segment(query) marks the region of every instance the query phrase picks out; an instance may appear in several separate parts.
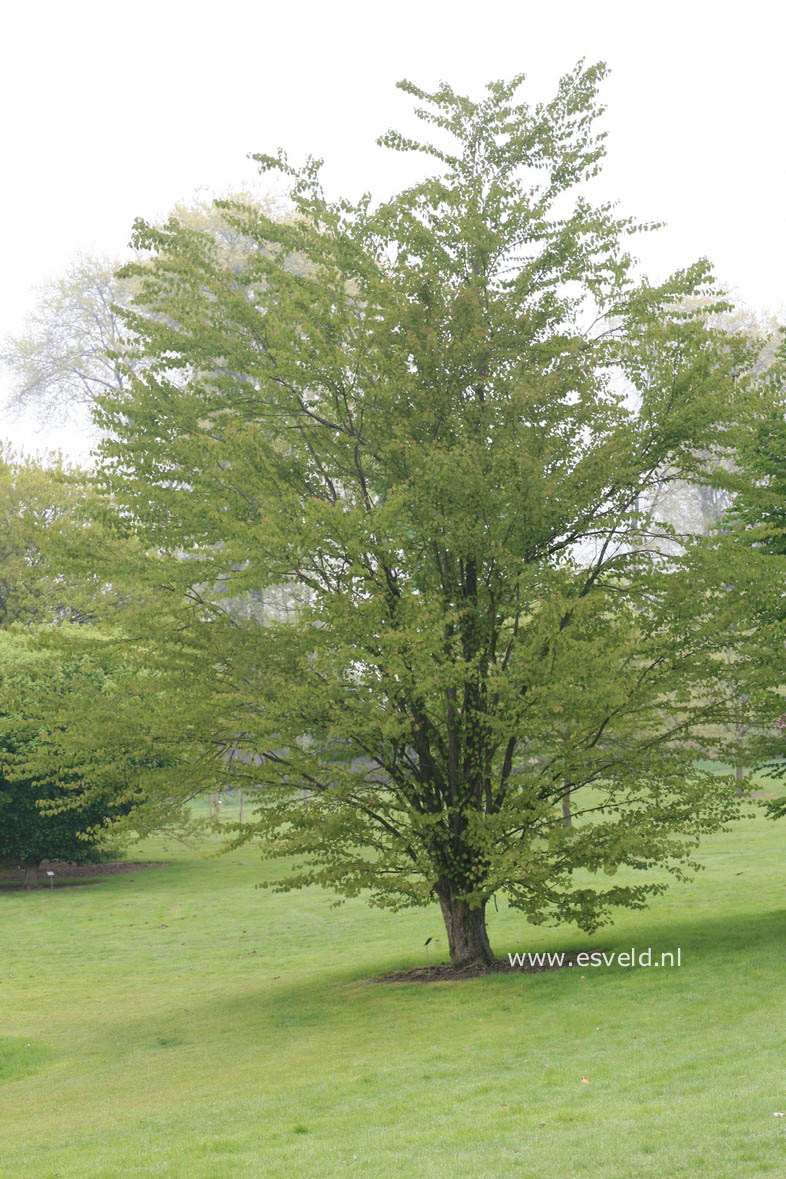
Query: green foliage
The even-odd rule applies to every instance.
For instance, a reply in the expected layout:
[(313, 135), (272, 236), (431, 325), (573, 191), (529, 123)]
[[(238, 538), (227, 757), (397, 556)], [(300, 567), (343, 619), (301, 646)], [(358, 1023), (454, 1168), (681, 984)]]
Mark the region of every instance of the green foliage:
[[(783, 590), (786, 567), (786, 406), (786, 340), (781, 329), (779, 349), (766, 373), (766, 407), (746, 443), (737, 453), (737, 483), (739, 487), (733, 507), (727, 515), (725, 525), (746, 549), (747, 560), (759, 581), (774, 586), (763, 614), (766, 619), (766, 631), (758, 635), (760, 656), (765, 660), (768, 649), (779, 668), (782, 681), (786, 679), (786, 601)], [(767, 717), (768, 727), (776, 734), (775, 757), (768, 762), (769, 777), (779, 779), (785, 777), (783, 718), (786, 700), (782, 694), (770, 707)], [(786, 815), (784, 800), (779, 797), (767, 804), (770, 815), (775, 819)]]
[(761, 421), (738, 456), (738, 460), (747, 480), (736, 498), (730, 519), (737, 527), (743, 540), (765, 554), (781, 558), (786, 554), (786, 340), (781, 331), (781, 344), (777, 358), (767, 372), (768, 402), (769, 411)]
[[(5, 453), (0, 460), (0, 858), (34, 866), (43, 859), (95, 860), (110, 826), (116, 837), (150, 825), (179, 823), (177, 806), (159, 801), (140, 812), (148, 780), (158, 781), (182, 758), (187, 726), (169, 746), (149, 733), (148, 713), (161, 707), (162, 690), (149, 667), (141, 668), (131, 632), (121, 626), (138, 611), (155, 615), (158, 602), (154, 590), (134, 574), (139, 550), (134, 538), (104, 526), (102, 505), (85, 475), (55, 462), (46, 466)], [(101, 566), (112, 568), (114, 584), (104, 576)]]
[(98, 852), (96, 838), (88, 834), (119, 809), (117, 800), (105, 792), (92, 790), (88, 798), (81, 786), (80, 766), (63, 764), (40, 776), (28, 776), (22, 767), (41, 742), (40, 717), (53, 707), (53, 700), (76, 690), (78, 677), (93, 670), (65, 665), (31, 644), (30, 636), (18, 630), (0, 632), (0, 860), (33, 867), (44, 860), (92, 861)]
[[(107, 815), (116, 812), (116, 807), (107, 799), (103, 805), (75, 806), (61, 809), (63, 794), (61, 789), (24, 779), (10, 780), (4, 777), (0, 781), (0, 861), (25, 867), (38, 865), (43, 861), (62, 861), (79, 864), (97, 862), (102, 856), (100, 845), (85, 832), (102, 822)], [(0, 750), (3, 759), (20, 751), (12, 744)]]
[(85, 525), (80, 513), (80, 501), (87, 491), (86, 482), (56, 463), (47, 468), (31, 460), (20, 460), (7, 450), (0, 452), (0, 627), (7, 627), (15, 623), (25, 624), (66, 620), (77, 621), (89, 615), (95, 588), (93, 576), (82, 572), (75, 580), (67, 581), (48, 558), (46, 548), (56, 535), (63, 541), (65, 532), (80, 532)]
[[(696, 767), (698, 754), (722, 755), (732, 728), (752, 721), (754, 694), (727, 690), (726, 651), (742, 675), (757, 596), (745, 576), (729, 591), (735, 545), (678, 537), (646, 509), (670, 483), (719, 481), (754, 401), (755, 346), (718, 323), (727, 304), (703, 260), (656, 286), (637, 277), (626, 243), (640, 226), (588, 198), (604, 149), (595, 125), (603, 66), (579, 66), (562, 80), (554, 101), (532, 107), (515, 99), (521, 79), (491, 85), (478, 103), (444, 85), (432, 95), (403, 82), (438, 141), (419, 144), (392, 132), (381, 141), (394, 150), (420, 150), (439, 163), (440, 172), (382, 204), (326, 200), (314, 160), (297, 170), (281, 155), (257, 161), (290, 177), (294, 217), (284, 222), (243, 201), (219, 202), (223, 217), (247, 242), (229, 267), (211, 232), (173, 217), (164, 227), (137, 223), (133, 245), (147, 258), (123, 272), (138, 292), (125, 318), (138, 350), (123, 387), (100, 398), (101, 482), (114, 503), (118, 530), (132, 530), (147, 555), (134, 570), (139, 584), (167, 586), (170, 604), (150, 621), (152, 666), (189, 687), (193, 738), (216, 773), (233, 747), (248, 755), (237, 772), (257, 787), (255, 819), (238, 838), (258, 837), (266, 855), (298, 857), (277, 887), (319, 883), (391, 907), (426, 904), (436, 893), (456, 934), (455, 961), (488, 956), (488, 945), (460, 946), (459, 927), (500, 889), (535, 922), (566, 918), (592, 930), (618, 904), (640, 907), (664, 884), (646, 875), (658, 863), (680, 871), (700, 835), (725, 823), (735, 809), (731, 784)], [(563, 824), (561, 801), (570, 787), (574, 825)], [(624, 866), (641, 871), (641, 879), (608, 880)], [(269, 604), (262, 612), (241, 609), (252, 594)], [(590, 885), (573, 877), (583, 867), (595, 874)], [(292, 610), (269, 607), (285, 591)]]
[[(62, 626), (54, 634), (49, 628), (0, 630), (0, 861), (36, 866), (43, 860), (60, 859), (79, 863), (100, 860), (105, 842), (133, 829), (136, 809), (144, 800), (147, 779), (165, 774), (177, 755), (153, 744), (144, 732), (143, 708), (152, 709), (157, 704), (154, 684), (145, 692), (145, 681), (124, 653), (124, 644), (94, 633), (88, 638), (82, 628)], [(128, 705), (129, 694), (136, 707)]]

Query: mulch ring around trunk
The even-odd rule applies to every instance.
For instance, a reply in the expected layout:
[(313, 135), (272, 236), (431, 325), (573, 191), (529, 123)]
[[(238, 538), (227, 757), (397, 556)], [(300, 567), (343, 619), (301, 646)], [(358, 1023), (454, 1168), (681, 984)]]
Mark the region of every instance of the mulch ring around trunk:
[[(43, 862), (38, 869), (39, 889), (78, 887), (91, 884), (97, 884), (106, 876), (151, 868), (166, 866), (165, 862), (157, 861), (144, 862), (110, 861), (105, 863), (81, 865), (59, 862)], [(0, 892), (24, 890), (25, 869), (4, 865), (0, 865)], [(47, 871), (54, 872), (52, 877), (47, 876)]]
[(578, 954), (565, 952), (558, 963), (553, 960), (560, 954), (552, 954), (550, 962), (542, 964), (529, 964), (525, 966), (511, 965), (507, 959), (495, 959), (493, 963), (471, 965), (464, 968), (457, 968), (448, 962), (393, 972), (370, 980), (379, 983), (423, 983), (457, 981), (486, 976), (496, 973), (517, 974), (529, 974), (562, 969), (576, 965)]

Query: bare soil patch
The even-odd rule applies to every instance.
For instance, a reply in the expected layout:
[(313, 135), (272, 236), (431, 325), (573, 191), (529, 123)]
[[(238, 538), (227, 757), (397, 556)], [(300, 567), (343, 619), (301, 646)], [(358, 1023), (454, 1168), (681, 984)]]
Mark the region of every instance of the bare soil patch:
[(565, 952), (560, 964), (551, 964), (519, 966), (511, 966), (507, 959), (496, 959), (491, 965), (479, 965), (458, 969), (447, 963), (438, 964), (394, 972), (372, 979), (373, 982), (384, 983), (396, 982), (415, 983), (458, 981), (485, 976), (496, 973), (519, 974), (527, 974), (564, 969), (575, 965), (578, 954)]
[[(102, 878), (111, 875), (164, 866), (164, 861), (135, 862), (121, 861), (109, 861), (104, 863), (80, 865), (61, 862), (43, 862), (39, 868), (39, 889), (76, 887), (100, 883)], [(23, 890), (25, 873), (24, 869), (0, 864), (0, 892)], [(52, 871), (55, 875), (51, 878), (46, 875), (47, 871)]]

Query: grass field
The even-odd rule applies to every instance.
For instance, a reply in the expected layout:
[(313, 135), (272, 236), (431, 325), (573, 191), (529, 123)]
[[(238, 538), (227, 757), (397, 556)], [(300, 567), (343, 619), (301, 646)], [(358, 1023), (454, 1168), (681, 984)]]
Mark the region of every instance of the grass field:
[(566, 929), (533, 929), (505, 906), (489, 917), (494, 950), (681, 948), (681, 968), (586, 968), (422, 985), (371, 982), (384, 972), (422, 963), (425, 937), (435, 936), (438, 957), (444, 957), (444, 938), (436, 910), (390, 915), (353, 901), (338, 909), (318, 890), (281, 897), (253, 887), (267, 873), (252, 848), (220, 858), (151, 841), (132, 858), (166, 859), (166, 866), (110, 877), (103, 883), (30, 894), (1, 893), (0, 1176), (58, 1177), (173, 1176), (219, 1179), (229, 1176), (484, 1176), (727, 1177), (786, 1176), (786, 1110), (786, 827), (759, 816), (707, 841), (700, 856), (707, 868), (692, 885), (677, 885), (643, 914), (621, 914), (615, 925), (590, 938)]

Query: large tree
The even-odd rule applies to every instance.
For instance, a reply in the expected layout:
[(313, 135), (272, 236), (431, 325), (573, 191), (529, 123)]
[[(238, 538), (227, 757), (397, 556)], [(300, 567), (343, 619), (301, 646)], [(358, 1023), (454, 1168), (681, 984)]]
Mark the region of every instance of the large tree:
[[(133, 245), (147, 257), (126, 273), (138, 285), (137, 306), (125, 317), (145, 362), (101, 402), (102, 478), (125, 529), (131, 522), (172, 602), (169, 628), (158, 618), (152, 628), (190, 689), (201, 740), (218, 767), (228, 748), (245, 750), (245, 770), (257, 784), (255, 821), (243, 828), (270, 856), (290, 857), (279, 887), (317, 883), (391, 907), (440, 901), (454, 964), (492, 963), (484, 910), (499, 889), (533, 921), (571, 920), (591, 930), (617, 905), (640, 906), (665, 885), (645, 873), (661, 863), (681, 872), (697, 839), (733, 814), (733, 787), (699, 768), (702, 753), (723, 754), (725, 725), (749, 720), (752, 696), (723, 692), (723, 651), (740, 648), (743, 575), (728, 589), (733, 551), (679, 536), (647, 515), (646, 507), (670, 481), (712, 484), (749, 406), (754, 359), (749, 341), (717, 325), (724, 303), (705, 262), (694, 263), (657, 286), (638, 278), (626, 245), (636, 225), (589, 196), (604, 150), (596, 125), (602, 66), (578, 67), (562, 80), (554, 100), (531, 107), (515, 98), (522, 79), (492, 84), (479, 102), (442, 86), (432, 95), (403, 82), (435, 139), (420, 143), (391, 131), (381, 142), (396, 151), (423, 151), (438, 173), (378, 205), (325, 198), (314, 161), (297, 170), (282, 155), (257, 159), (290, 177), (294, 216), (285, 223), (242, 201), (221, 204), (222, 214), (247, 240), (244, 265), (227, 269), (210, 234), (175, 217), (163, 227), (137, 223)], [(259, 615), (236, 608), (245, 595), (281, 593), (293, 608)], [(563, 823), (563, 798), (569, 789), (573, 823)]]

